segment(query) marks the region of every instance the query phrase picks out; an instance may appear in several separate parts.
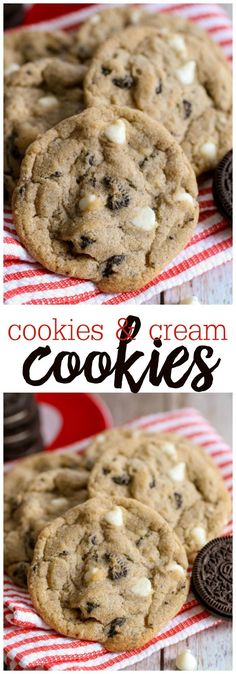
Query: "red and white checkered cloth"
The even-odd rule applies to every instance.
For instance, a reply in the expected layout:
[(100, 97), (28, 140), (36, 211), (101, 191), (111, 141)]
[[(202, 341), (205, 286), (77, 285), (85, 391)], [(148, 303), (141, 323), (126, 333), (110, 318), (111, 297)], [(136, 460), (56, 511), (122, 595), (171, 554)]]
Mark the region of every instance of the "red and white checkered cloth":
[[(108, 294), (100, 292), (92, 282), (69, 278), (51, 273), (34, 261), (21, 244), (15, 230), (10, 210), (5, 211), (5, 234), (4, 238), (5, 252), (5, 274), (4, 278), (5, 288), (4, 301), (9, 304), (19, 303), (28, 304), (76, 304), (85, 302), (89, 304), (111, 304), (130, 303), (141, 304), (150, 300), (159, 293), (190, 280), (199, 275), (232, 259), (232, 244), (231, 231), (227, 221), (219, 213), (213, 200), (212, 191), (212, 178), (200, 182), (200, 218), (196, 232), (187, 246), (165, 269), (160, 275), (141, 289), (126, 293)], [(183, 4), (172, 4), (144, 5), (148, 8), (179, 14), (197, 23), (210, 33), (211, 37), (221, 46), (230, 61), (232, 57), (232, 26), (221, 7), (214, 4)], [(73, 30), (95, 10), (104, 9), (110, 5), (96, 5), (88, 3), (78, 5), (54, 4), (47, 4), (29, 6), (25, 22), (28, 28), (48, 30), (53, 29)]]
[[(101, 644), (66, 638), (48, 628), (33, 608), (27, 592), (16, 587), (7, 577), (5, 583), (5, 598), (4, 605), (5, 627), (4, 648), (5, 660), (9, 669), (67, 671), (88, 671), (108, 669), (118, 670), (132, 665), (161, 649), (216, 625), (221, 621), (212, 615), (190, 594), (187, 601), (178, 614), (163, 630), (146, 645), (128, 652), (116, 653), (109, 653)], [(232, 456), (229, 448), (197, 410), (188, 408), (165, 413), (149, 415), (133, 421), (130, 426), (147, 429), (151, 431), (171, 431), (181, 435), (202, 446), (207, 453), (213, 458), (219, 469), (229, 491), (232, 492)], [(232, 520), (225, 529), (226, 534), (232, 533)]]

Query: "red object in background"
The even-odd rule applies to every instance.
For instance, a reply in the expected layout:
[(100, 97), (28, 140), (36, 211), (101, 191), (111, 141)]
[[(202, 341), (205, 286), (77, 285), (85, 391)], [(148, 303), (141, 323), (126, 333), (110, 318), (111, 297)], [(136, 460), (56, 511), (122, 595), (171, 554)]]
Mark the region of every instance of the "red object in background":
[(33, 4), (28, 9), (26, 4), (25, 7), (25, 14), (24, 18), (23, 25), (28, 25), (37, 23), (42, 21), (47, 20), (53, 19), (71, 13), (75, 12), (93, 5), (95, 3), (85, 3), (65, 4), (64, 3), (58, 4), (47, 3), (45, 4)]
[(104, 430), (112, 426), (112, 417), (107, 407), (99, 396), (83, 393), (37, 393), (35, 396), (38, 403), (41, 416), (41, 423), (42, 433), (44, 440), (44, 449), (52, 451), (73, 444)]

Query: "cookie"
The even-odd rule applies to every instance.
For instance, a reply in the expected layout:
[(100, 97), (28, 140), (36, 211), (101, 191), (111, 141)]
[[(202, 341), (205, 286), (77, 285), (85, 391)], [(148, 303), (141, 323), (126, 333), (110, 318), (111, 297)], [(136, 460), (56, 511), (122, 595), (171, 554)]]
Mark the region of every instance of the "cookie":
[(231, 129), (232, 79), (229, 65), (217, 46), (206, 39), (190, 33), (182, 35), (169, 32), (163, 35), (163, 30), (146, 26), (129, 28), (112, 37), (99, 47), (89, 68), (84, 83), (86, 105), (125, 105), (144, 111), (167, 128), (182, 147), (194, 168), (197, 175), (215, 167), (224, 154), (232, 147)]
[(87, 61), (91, 59), (99, 46), (116, 33), (131, 25), (135, 25), (149, 18), (149, 13), (142, 9), (138, 9), (128, 5), (112, 8), (106, 8), (102, 11), (97, 12), (92, 14), (73, 35), (72, 53), (82, 61)]
[(223, 158), (220, 162), (215, 171), (213, 183), (213, 193), (214, 199), (219, 209), (225, 217), (232, 221), (232, 212), (233, 190), (233, 174), (232, 176), (233, 168), (233, 162), (232, 151), (230, 151)]
[(8, 574), (16, 584), (27, 587), (27, 575), (29, 564), (32, 558), (34, 547), (38, 534), (46, 524), (73, 506), (87, 499), (87, 472), (81, 468), (81, 459), (75, 455), (49, 455), (45, 453), (24, 460), (5, 477), (4, 517), (4, 557), (5, 567)]
[(111, 8), (106, 8), (101, 11), (92, 14), (73, 35), (72, 53), (82, 61), (88, 62), (94, 55), (99, 46), (105, 43), (105, 41), (115, 34), (131, 26), (145, 25), (154, 26), (164, 31), (170, 31), (175, 33), (175, 42), (181, 46), (181, 41), (178, 35), (186, 33), (201, 36), (204, 40), (208, 39), (212, 43), (208, 35), (204, 32), (193, 22), (188, 21), (184, 18), (173, 14), (141, 9), (131, 5), (122, 5), (122, 6)]
[(193, 590), (200, 602), (204, 604), (208, 610), (218, 615), (222, 618), (231, 619), (233, 611), (233, 570), (232, 547), (232, 536), (217, 538), (209, 542), (201, 551), (198, 555), (194, 563), (192, 575), (192, 582)]
[(4, 37), (4, 67), (5, 75), (8, 75), (18, 70), (18, 67), (26, 63), (35, 61), (42, 58), (53, 58), (57, 57), (64, 60), (72, 60), (71, 51), (73, 42), (72, 38), (68, 33), (61, 31), (33, 31), (17, 30), (17, 31), (5, 34)]
[(193, 170), (181, 149), (166, 129), (141, 112), (125, 108), (91, 108), (72, 118), (64, 121), (31, 145), (22, 164), (20, 180), (13, 199), (14, 221), (21, 240), (33, 257), (47, 268), (58, 273), (94, 281), (101, 290), (110, 292), (131, 290), (140, 287), (155, 277), (178, 252), (185, 246), (191, 235), (198, 219), (197, 187)]
[(35, 399), (32, 394), (24, 393), (4, 393), (4, 461), (16, 459), (23, 455), (31, 454), (41, 450), (43, 445), (40, 426), (40, 421), (38, 407)]
[(85, 70), (84, 66), (60, 61), (59, 59), (41, 59), (32, 63), (27, 63), (5, 78), (5, 129), (4, 133), (5, 155), (4, 169), (5, 173), (5, 190), (7, 202), (9, 201), (19, 175), (21, 162), (28, 146), (39, 136), (63, 119), (81, 111), (83, 107), (83, 100), (82, 83)]
[(150, 640), (180, 609), (186, 599), (188, 591), (187, 560), (183, 546), (164, 520), (152, 510), (132, 499), (107, 500), (101, 497), (92, 499), (72, 509), (46, 527), (39, 536), (29, 574), (29, 589), (34, 606), (45, 622), (62, 634), (75, 638), (101, 642), (110, 651), (127, 650), (138, 647)]
[[(88, 488), (90, 496), (100, 493), (107, 494), (114, 498), (123, 496), (135, 498), (156, 510), (169, 523), (185, 546), (189, 561), (193, 561), (197, 553), (205, 543), (221, 533), (230, 512), (230, 498), (219, 472), (210, 458), (198, 447), (182, 437), (169, 434), (149, 434), (141, 432), (129, 439), (120, 429), (121, 437), (118, 445), (110, 434), (110, 449), (106, 440), (106, 450), (96, 462), (90, 474)], [(109, 440), (109, 431), (106, 435)]]

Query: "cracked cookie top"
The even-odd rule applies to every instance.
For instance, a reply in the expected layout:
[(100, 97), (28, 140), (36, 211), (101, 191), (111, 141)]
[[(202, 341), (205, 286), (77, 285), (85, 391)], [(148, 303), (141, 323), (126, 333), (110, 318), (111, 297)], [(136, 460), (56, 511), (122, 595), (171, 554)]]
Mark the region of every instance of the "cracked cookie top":
[(8, 75), (5, 79), (5, 101), (4, 105), (5, 115), (4, 133), (5, 155), (4, 169), (5, 173), (5, 188), (7, 200), (9, 200), (19, 175), (21, 162), (28, 146), (40, 135), (63, 119), (81, 111), (83, 107), (83, 95), (82, 84), (85, 71), (85, 67), (76, 63), (70, 63), (54, 59), (40, 59), (40, 60), (22, 65), (18, 70)]
[[(185, 546), (189, 561), (193, 561), (197, 553), (205, 543), (221, 533), (230, 512), (230, 498), (219, 472), (209, 456), (198, 447), (182, 437), (171, 434), (146, 433), (135, 431), (129, 437), (124, 429), (104, 433), (105, 453), (103, 449), (103, 441), (99, 445), (101, 454), (91, 471), (88, 486), (90, 497), (100, 492), (114, 498), (123, 496), (135, 498), (153, 508), (164, 517), (175, 531)], [(95, 444), (89, 458), (95, 458)]]
[(59, 273), (95, 281), (101, 290), (110, 291), (130, 290), (141, 286), (156, 275), (185, 245), (190, 237), (198, 219), (197, 188), (194, 172), (182, 150), (165, 128), (143, 113), (127, 108), (89, 108), (79, 115), (63, 121), (31, 145), (22, 164), (20, 179), (13, 198), (14, 220), (21, 240), (32, 255), (47, 268)]
[(142, 645), (152, 638), (170, 618), (176, 614), (184, 602), (188, 593), (187, 560), (183, 546), (164, 520), (152, 510), (132, 499), (120, 499), (112, 500), (101, 497), (92, 499), (72, 509), (57, 519), (41, 532), (36, 545), (29, 575), (29, 589), (34, 606), (47, 624), (66, 636), (102, 642), (109, 651), (129, 649)]
[(4, 510), (4, 559), (6, 571), (15, 583), (27, 587), (27, 574), (37, 536), (44, 526), (73, 506), (86, 500), (87, 496), (87, 486), (88, 472), (82, 468), (81, 458), (74, 455), (50, 455), (45, 453), (21, 461), (19, 465), (7, 474), (5, 481)]
[(144, 111), (159, 122), (164, 124), (174, 137), (182, 146), (197, 174), (215, 167), (232, 145), (231, 129), (232, 83), (230, 67), (217, 45), (211, 42), (208, 36), (177, 32), (144, 26), (128, 28), (108, 40), (97, 51), (86, 75), (84, 84), (86, 105), (126, 105)]

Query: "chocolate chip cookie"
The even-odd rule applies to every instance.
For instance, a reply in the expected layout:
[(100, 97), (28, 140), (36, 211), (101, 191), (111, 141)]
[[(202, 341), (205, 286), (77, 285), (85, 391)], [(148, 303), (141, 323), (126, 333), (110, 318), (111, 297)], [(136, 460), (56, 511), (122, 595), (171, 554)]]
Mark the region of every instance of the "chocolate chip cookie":
[(17, 71), (18, 67), (28, 62), (32, 62), (41, 58), (52, 58), (57, 57), (63, 60), (68, 60), (72, 59), (71, 52), (73, 41), (71, 35), (62, 31), (34, 31), (18, 30), (4, 35), (4, 64), (5, 76)]
[(63, 119), (81, 111), (83, 107), (83, 96), (82, 85), (85, 69), (82, 65), (63, 62), (58, 59), (41, 59), (32, 63), (28, 63), (20, 67), (17, 71), (12, 73), (5, 78), (5, 177), (5, 185), (6, 199), (9, 201), (20, 172), (20, 164), (28, 146), (40, 135)]
[(147, 26), (137, 26), (126, 29), (108, 40), (98, 49), (85, 77), (85, 97), (87, 105), (127, 105), (145, 112), (165, 126), (182, 146), (197, 174), (213, 168), (232, 146), (231, 127), (232, 91), (232, 81), (230, 67), (216, 44), (210, 42), (207, 35), (205, 40), (200, 36), (191, 33), (177, 34), (169, 30), (165, 31)]
[(49, 269), (58, 273), (93, 280), (102, 291), (125, 291), (140, 287), (153, 278), (176, 256), (190, 238), (198, 219), (197, 186), (193, 170), (182, 150), (165, 128), (143, 113), (127, 108), (89, 108), (79, 115), (66, 120), (44, 135), (30, 146), (21, 167), (20, 180), (13, 199), (14, 221), (21, 240), (33, 257)]
[(38, 534), (46, 524), (73, 506), (86, 500), (87, 496), (87, 484), (88, 472), (81, 467), (81, 459), (75, 455), (48, 455), (44, 453), (22, 461), (19, 465), (8, 474), (5, 479), (5, 492), (4, 505), (5, 509), (4, 524), (4, 557), (6, 571), (15, 583), (27, 587), (27, 575), (29, 564), (32, 558), (34, 547)]
[(66, 636), (100, 642), (110, 651), (136, 648), (147, 642), (176, 614), (183, 604), (188, 594), (187, 560), (183, 546), (162, 517), (149, 508), (131, 499), (108, 500), (102, 497), (92, 499), (72, 509), (46, 527), (38, 537), (29, 574), (29, 588), (34, 607), (47, 624)]
[[(123, 496), (135, 498), (155, 509), (169, 523), (185, 546), (189, 561), (193, 561), (197, 553), (205, 543), (221, 533), (230, 512), (230, 498), (219, 472), (209, 456), (204, 453), (202, 449), (181, 437), (170, 434), (155, 434), (139, 433), (135, 436), (128, 438), (127, 433), (120, 429), (120, 438), (117, 443), (112, 434), (106, 433), (106, 450), (96, 462), (90, 474), (88, 490), (91, 497), (101, 492), (115, 498)], [(99, 445), (102, 450), (103, 443)]]

